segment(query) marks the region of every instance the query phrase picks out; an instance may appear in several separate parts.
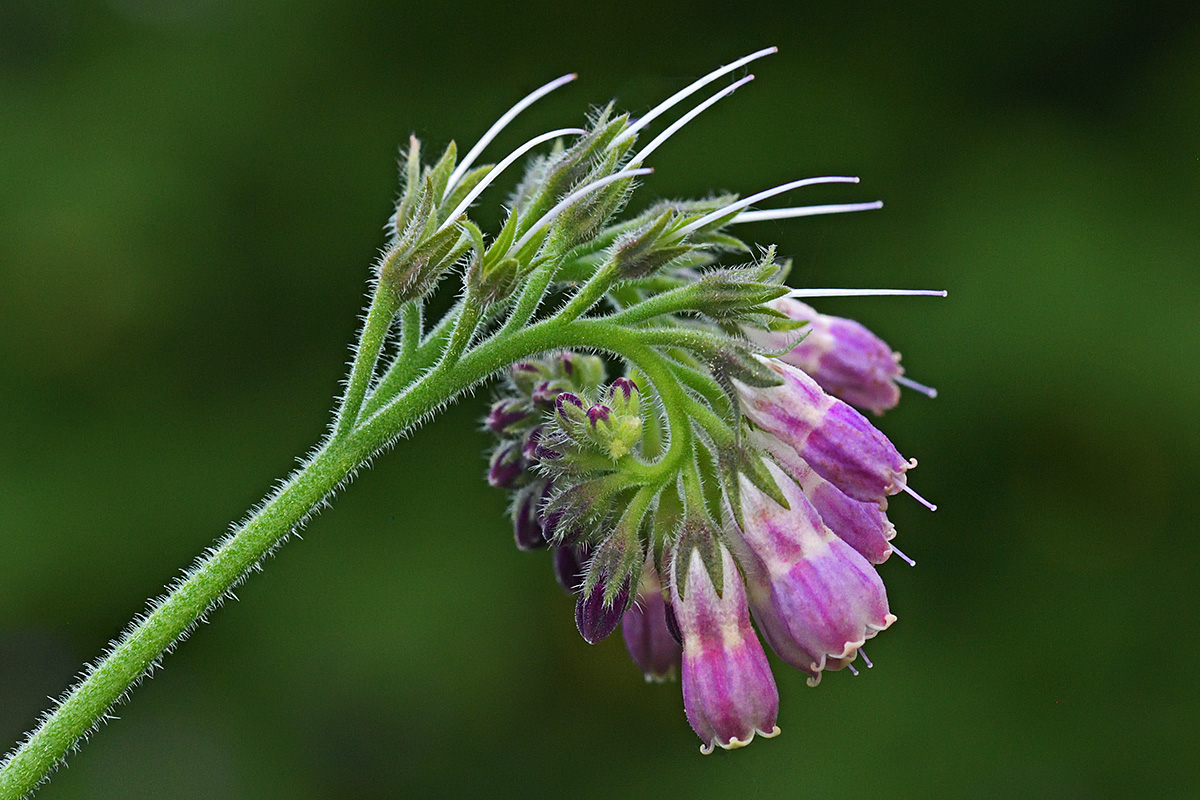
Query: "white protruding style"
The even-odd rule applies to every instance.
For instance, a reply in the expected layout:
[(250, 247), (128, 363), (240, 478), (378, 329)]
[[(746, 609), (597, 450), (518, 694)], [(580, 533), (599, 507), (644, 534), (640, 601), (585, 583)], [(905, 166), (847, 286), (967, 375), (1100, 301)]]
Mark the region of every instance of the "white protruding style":
[(578, 78), (575, 72), (560, 77), (538, 88), (513, 106), (494, 123), (464, 157), (452, 172), (448, 180), (444, 196), (448, 196), (487, 146), (504, 128), (524, 110), (545, 95)]
[(894, 545), (890, 544), (891, 551), (904, 561), (911, 567), (915, 567), (917, 562), (905, 554)]
[(742, 86), (754, 79), (755, 75), (751, 74), (732, 84), (703, 102), (675, 122), (657, 136), (629, 162), (635, 165), (640, 164), (655, 150), (680, 129), (701, 113)]
[(893, 378), (894, 382), (900, 385), (916, 391), (925, 395), (930, 398), (935, 398), (939, 395), (936, 389), (919, 383), (901, 375)]
[(738, 224), (761, 221), (786, 219), (809, 216), (853, 212), (879, 209), (884, 205), (881, 201), (864, 203), (818, 205), (777, 209), (746, 211), (733, 218), (729, 224)]
[(762, 57), (778, 52), (778, 48), (773, 46), (755, 52), (709, 73), (666, 99), (632, 124), (609, 144), (609, 149), (636, 135), (638, 131), (662, 114), (697, 91), (720, 77)]
[(624, 170), (601, 178), (580, 188), (568, 195), (548, 211), (516, 242), (511, 252), (520, 252), (532, 239), (539, 232), (551, 223), (559, 215), (577, 201), (611, 183), (621, 179), (636, 177), (653, 173), (653, 168), (638, 168)]
[(911, 496), (931, 511), (937, 511), (938, 506), (927, 500), (906, 484), (902, 488), (904, 492)]
[(588, 131), (578, 128), (563, 128), (544, 133), (526, 142), (503, 159), (475, 186), (468, 193), (460, 203), (450, 214), (438, 229), (439, 232), (449, 227), (470, 205), (505, 169), (531, 149), (542, 143), (562, 136), (573, 135), (584, 135)]
[(947, 292), (943, 290), (876, 289), (831, 289), (796, 289), (788, 292), (786, 296), (794, 298), (843, 297), (873, 296), (928, 296), (947, 297)]
[(797, 180), (746, 197), (716, 210), (685, 226), (680, 230), (680, 234), (686, 234), (703, 227), (714, 221), (754, 204), (759, 201), (794, 189), (816, 184), (833, 183), (858, 183), (860, 178), (844, 176), (824, 176)]

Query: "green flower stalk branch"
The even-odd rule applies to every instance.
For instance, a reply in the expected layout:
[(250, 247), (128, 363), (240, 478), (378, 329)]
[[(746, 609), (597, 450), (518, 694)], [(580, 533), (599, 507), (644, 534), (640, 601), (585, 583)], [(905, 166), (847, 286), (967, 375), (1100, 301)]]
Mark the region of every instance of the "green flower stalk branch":
[[(854, 669), (864, 642), (894, 622), (876, 567), (894, 553), (887, 498), (908, 488), (909, 461), (853, 405), (879, 414), (897, 404), (900, 386), (933, 393), (904, 377), (896, 353), (858, 323), (820, 314), (796, 298), (889, 293), (945, 294), (903, 290), (795, 290), (784, 284), (788, 265), (770, 248), (753, 250), (730, 232), (741, 223), (879, 208), (876, 202), (750, 210), (764, 199), (812, 184), (858, 182), (839, 176), (801, 179), (750, 196), (659, 202), (623, 219), (652, 154), (692, 119), (754, 78), (749, 74), (708, 96), (638, 149), (637, 142), (655, 120), (706, 86), (775, 51), (769, 47), (709, 73), (636, 120), (603, 107), (582, 127), (560, 128), (533, 138), (494, 165), (474, 165), (494, 137), (527, 106), (576, 77), (566, 75), (533, 92), (504, 115), (460, 161), (454, 144), (428, 164), (420, 142), (411, 137), (402, 165), (403, 192), (388, 226), (389, 240), (373, 271), (368, 304), (348, 376), (327, 436), (298, 469), (135, 619), (0, 765), (0, 799), (29, 795), (141, 680), (255, 569), (362, 468), (448, 404), (492, 380), (497, 393), (484, 425), (497, 439), (486, 474), (491, 485), (512, 493), (513, 537), (523, 550), (549, 549), (558, 582), (576, 598), (576, 622), (583, 639), (594, 644), (621, 626), (628, 650), (649, 680), (680, 674), (687, 717), (706, 752), (777, 734), (778, 695), (758, 635), (815, 685), (825, 670)], [(468, 217), (473, 203), (513, 165), (526, 159), (501, 228), (491, 237)], [(427, 325), (425, 302), (451, 276), (459, 283), (459, 300), (443, 318)], [(749, 264), (723, 266), (729, 256)]]

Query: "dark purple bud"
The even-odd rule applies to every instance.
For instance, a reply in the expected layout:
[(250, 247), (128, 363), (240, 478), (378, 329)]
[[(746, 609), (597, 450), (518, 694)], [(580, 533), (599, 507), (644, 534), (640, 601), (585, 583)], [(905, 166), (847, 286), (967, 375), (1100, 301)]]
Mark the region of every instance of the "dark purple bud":
[(569, 377), (574, 374), (577, 357), (575, 353), (568, 351), (563, 351), (559, 356), (559, 361), (563, 374)]
[(553, 548), (553, 567), (556, 580), (566, 594), (576, 594), (583, 584), (586, 574), (587, 547), (583, 545), (566, 545)]
[(666, 623), (664, 598), (656, 575), (650, 569), (643, 574), (643, 585), (639, 590), (638, 601), (628, 608), (621, 623), (623, 636), (628, 651), (633, 661), (643, 672), (647, 681), (662, 682), (678, 671), (681, 665), (681, 642), (676, 640)]
[(525, 464), (520, 454), (520, 449), (514, 441), (500, 445), (493, 454), (490, 461), (487, 479), (489, 484), (494, 487), (504, 489), (513, 488), (524, 469)]
[(533, 461), (537, 460), (537, 448), (541, 438), (542, 430), (542, 426), (538, 425), (531, 429), (526, 435), (522, 444), (522, 455), (528, 460)]
[(555, 406), (558, 413), (566, 419), (568, 411), (564, 407), (569, 403), (579, 409), (583, 409), (583, 401), (576, 395), (569, 392), (560, 392), (555, 399)]
[(578, 598), (575, 611), (577, 627), (583, 639), (590, 644), (596, 644), (611, 634), (620, 622), (629, 603), (629, 582), (624, 582), (610, 604), (605, 604), (604, 599), (606, 592), (606, 578), (600, 578), (590, 594)]
[(534, 386), (531, 393), (531, 397), (534, 404), (543, 408), (548, 408), (554, 405), (557, 397), (561, 393), (561, 389), (554, 387), (549, 381), (541, 381)]
[(512, 428), (528, 418), (529, 412), (526, 406), (520, 401), (509, 398), (499, 400), (493, 404), (485, 422), (486, 427), (495, 434), (502, 435), (510, 432)]
[(543, 535), (542, 527), (538, 519), (537, 508), (541, 494), (537, 487), (527, 487), (518, 493), (513, 505), (512, 518), (515, 543), (520, 550), (526, 551), (538, 549), (546, 546), (546, 541)]
[(592, 427), (595, 428), (599, 421), (609, 422), (611, 415), (611, 409), (604, 405), (597, 404), (590, 407), (587, 413), (588, 419)]
[(618, 392), (622, 394), (625, 400), (629, 400), (633, 393), (640, 391), (635, 382), (626, 377), (617, 377), (610, 386), (610, 397), (616, 397)]
[(510, 369), (510, 376), (515, 386), (524, 394), (531, 394), (535, 385), (542, 378), (542, 371), (536, 364), (529, 362), (520, 362), (513, 365)]
[(564, 454), (560, 451), (547, 446), (540, 441), (534, 448), (534, 456), (537, 461), (554, 461), (562, 458)]

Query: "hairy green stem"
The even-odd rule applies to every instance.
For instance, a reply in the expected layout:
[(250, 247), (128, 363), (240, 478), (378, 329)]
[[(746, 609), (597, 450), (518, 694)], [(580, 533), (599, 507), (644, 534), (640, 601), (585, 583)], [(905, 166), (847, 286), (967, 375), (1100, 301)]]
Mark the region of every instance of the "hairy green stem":
[[(608, 351), (631, 361), (648, 377), (663, 400), (671, 430), (668, 451), (647, 470), (648, 483), (662, 483), (676, 470), (690, 447), (691, 434), (685, 394), (663, 358), (639, 342), (635, 333), (603, 322), (551, 318), (466, 350), (481, 314), (478, 305), (465, 303), (439, 366), (418, 376), (405, 364), (395, 363), (375, 393), (376, 405), (360, 403), (357, 421), (323, 444), (308, 461), (262, 503), (234, 532), (224, 538), (160, 599), (101, 658), (0, 767), (0, 800), (14, 800), (28, 794), (61, 762), (80, 737), (99, 724), (114, 705), (260, 562), (363, 465), (427, 416), (508, 365), (533, 354), (561, 347), (579, 346)], [(420, 362), (446, 339), (442, 323), (412, 355)], [(386, 396), (390, 384), (407, 386), (399, 395)], [(364, 331), (380, 324), (370, 313)], [(394, 376), (414, 375), (409, 384)]]
[(379, 286), (373, 294), (366, 318), (355, 351), (355, 355), (345, 391), (337, 413), (334, 437), (341, 437), (351, 430), (359, 417), (363, 401), (375, 372), (375, 368), (392, 322), (395, 317), (399, 304), (395, 294), (387, 286)]

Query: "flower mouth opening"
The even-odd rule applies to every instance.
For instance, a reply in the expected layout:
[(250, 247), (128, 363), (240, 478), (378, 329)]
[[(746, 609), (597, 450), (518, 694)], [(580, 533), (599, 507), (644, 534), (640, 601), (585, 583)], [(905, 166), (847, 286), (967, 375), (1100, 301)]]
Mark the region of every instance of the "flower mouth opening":
[(747, 738), (743, 740), (733, 736), (728, 743), (722, 743), (719, 738), (715, 738), (707, 744), (702, 744), (700, 748), (701, 754), (710, 755), (718, 748), (725, 750), (733, 750), (742, 748), (750, 744), (756, 736), (767, 739), (777, 737), (781, 732), (781, 728), (776, 724), (769, 732), (756, 729), (751, 732)]

